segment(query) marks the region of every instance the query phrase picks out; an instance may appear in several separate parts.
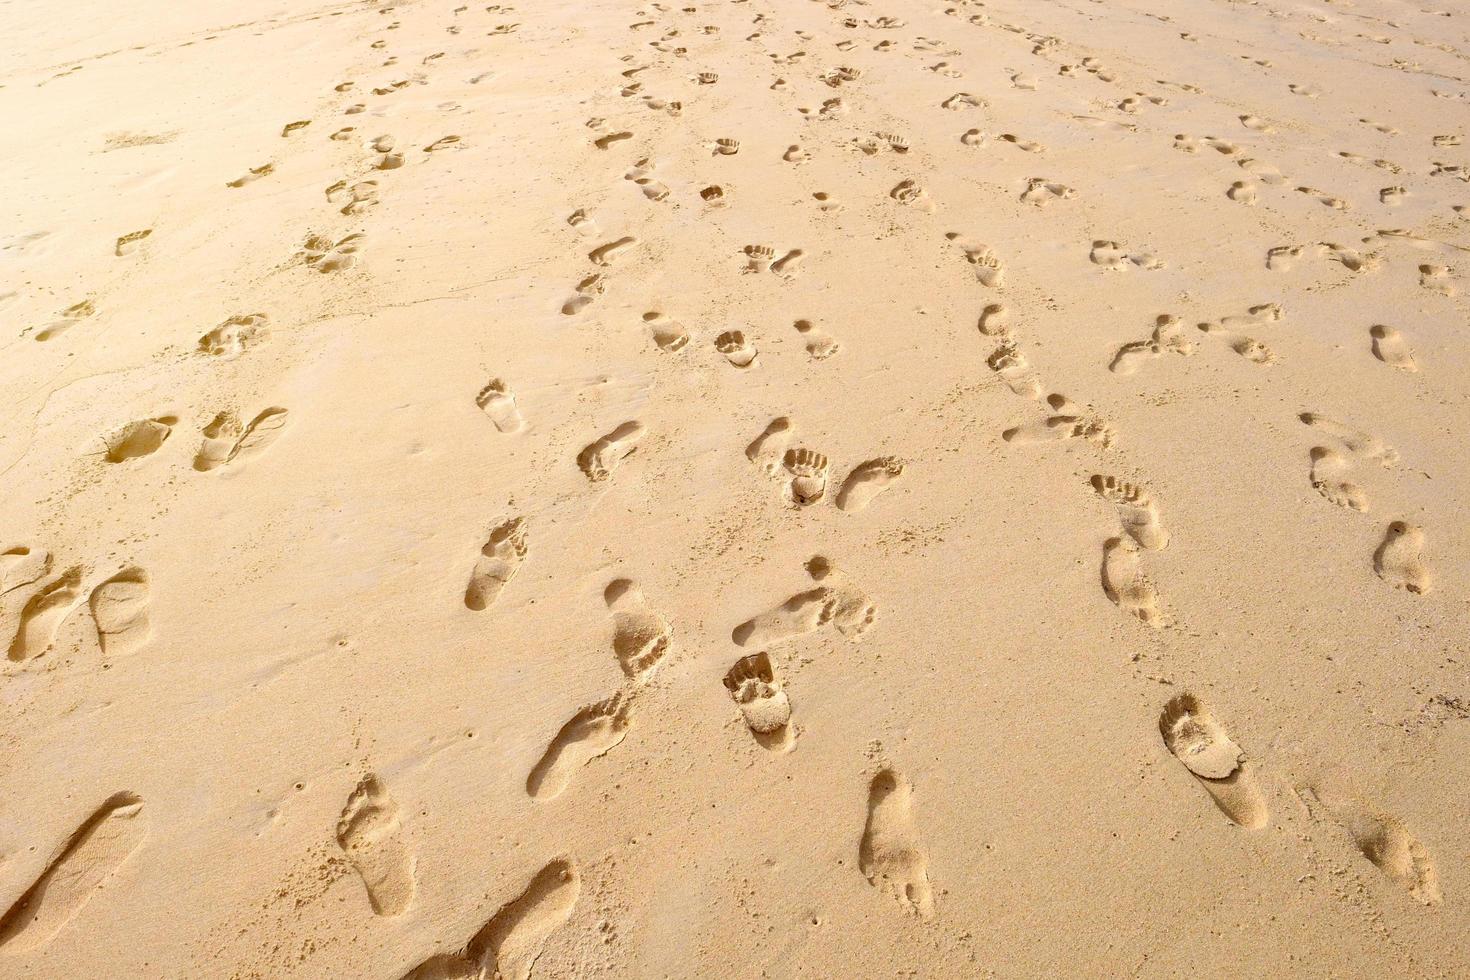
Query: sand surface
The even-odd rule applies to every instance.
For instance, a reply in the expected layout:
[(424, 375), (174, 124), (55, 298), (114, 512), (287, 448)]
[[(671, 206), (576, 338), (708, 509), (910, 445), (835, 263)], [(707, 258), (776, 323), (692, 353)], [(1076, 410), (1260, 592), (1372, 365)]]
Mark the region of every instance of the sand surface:
[(1465, 977), (1470, 961), (1470, 33), (1463, 3), (1072, 0), (631, 3), (72, 3), (0, 3), (0, 480), (0, 643), (0, 977), (157, 977)]

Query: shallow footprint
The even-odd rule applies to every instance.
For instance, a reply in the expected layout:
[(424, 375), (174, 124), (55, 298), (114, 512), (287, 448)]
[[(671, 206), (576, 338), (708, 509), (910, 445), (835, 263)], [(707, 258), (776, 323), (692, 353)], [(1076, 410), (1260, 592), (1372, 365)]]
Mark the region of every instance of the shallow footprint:
[(1376, 550), (1373, 559), (1374, 569), (1378, 576), (1396, 589), (1403, 589), (1414, 594), (1422, 594), (1430, 590), (1433, 578), (1422, 562), (1421, 553), (1425, 539), (1422, 529), (1402, 521), (1393, 521), (1388, 527), (1385, 537)]
[(380, 916), (395, 916), (408, 909), (415, 891), (414, 872), (415, 860), (399, 836), (400, 824), (397, 806), (375, 775), (369, 774), (362, 779), (348, 799), (336, 828), (336, 840), (362, 879), (373, 911)]
[(33, 659), (49, 651), (62, 624), (80, 602), (81, 568), (73, 567), (42, 588), (26, 602), (20, 615), (20, 624), (9, 649), (9, 659), (17, 662)]
[(1318, 803), (1345, 830), (1360, 853), (1388, 877), (1406, 889), (1415, 900), (1425, 905), (1439, 905), (1442, 900), (1437, 869), (1426, 848), (1408, 830), (1399, 818), (1372, 810), (1355, 798), (1316, 785), (1303, 786), (1303, 794), (1309, 803)]
[(912, 813), (912, 790), (907, 780), (891, 769), (884, 768), (871, 780), (868, 797), (868, 814), (859, 849), (859, 869), (871, 884), (889, 893), (907, 910), (927, 919), (933, 915), (933, 896), (927, 872), (928, 857), (919, 840)]
[(732, 366), (742, 369), (748, 368), (756, 362), (758, 351), (754, 344), (748, 340), (742, 331), (735, 330), (722, 333), (715, 340), (716, 350), (723, 355)]
[(1370, 327), (1372, 352), (1377, 359), (1401, 371), (1412, 373), (1419, 371), (1411, 350), (1401, 332), (1393, 328), (1380, 324)]
[(150, 455), (160, 449), (172, 432), (172, 427), (179, 421), (174, 415), (142, 420), (131, 423), (114, 433), (107, 443), (108, 447), (105, 457), (108, 462), (116, 464)]
[(1164, 626), (1164, 618), (1158, 607), (1158, 599), (1152, 583), (1142, 572), (1137, 545), (1130, 539), (1114, 537), (1104, 543), (1101, 577), (1105, 595), (1118, 607), (1154, 629)]
[(517, 406), (514, 394), (501, 379), (492, 379), (482, 389), (476, 397), (476, 404), (491, 420), (499, 432), (514, 433), (523, 430), (526, 425), (525, 421)]
[(629, 703), (620, 694), (583, 708), (563, 725), (527, 778), (526, 789), (529, 796), (538, 799), (551, 799), (560, 794), (579, 770), (590, 761), (605, 754), (624, 739), (630, 724)]
[(404, 980), (528, 980), (546, 941), (570, 916), (580, 895), (581, 880), (576, 867), (567, 860), (558, 859), (543, 867), (519, 896), (502, 907), (460, 952), (434, 956), (405, 975)]
[(767, 654), (763, 651), (742, 658), (735, 663), (725, 677), (723, 683), (738, 706), (747, 725), (758, 744), (771, 751), (787, 751), (794, 745), (795, 732), (790, 724), (791, 709), (788, 698), (774, 672)]
[(127, 792), (115, 794), (77, 828), (45, 870), (0, 920), (0, 946), (16, 952), (31, 950), (48, 942), (105, 886), (139, 848), (147, 835), (147, 820), (140, 817), (143, 806), (142, 798)]
[(149, 576), (144, 569), (135, 566), (123, 570), (99, 585), (92, 591), (89, 602), (98, 633), (101, 651), (105, 654), (125, 655), (133, 652), (146, 643), (152, 633), (148, 610), (150, 591)]
[(1182, 763), (1207, 791), (1218, 808), (1234, 823), (1248, 829), (1258, 829), (1265, 826), (1269, 816), (1263, 797), (1247, 769), (1244, 753), (1200, 702), (1192, 694), (1184, 693), (1167, 702), (1159, 720), (1160, 732), (1169, 751)]
[(628, 421), (585, 447), (578, 456), (576, 461), (590, 482), (604, 482), (622, 461), (634, 452), (638, 443), (643, 437), (646, 431), (643, 425), (636, 421)]
[(646, 683), (669, 650), (671, 627), (667, 621), (648, 607), (639, 589), (630, 579), (618, 578), (605, 588), (604, 600), (614, 619), (613, 647), (615, 655), (625, 675), (638, 684)]
[(838, 508), (846, 512), (857, 512), (862, 510), (877, 496), (889, 488), (891, 484), (902, 476), (905, 468), (904, 462), (896, 457), (886, 456), (873, 459), (860, 464), (852, 470), (842, 484), (835, 501)]
[(1089, 481), (1097, 494), (1117, 506), (1120, 519), (1125, 530), (1134, 541), (1147, 550), (1163, 550), (1169, 543), (1169, 533), (1162, 525), (1155, 502), (1147, 491), (1137, 485), (1121, 481), (1110, 476), (1094, 475)]
[(656, 346), (667, 352), (677, 352), (687, 344), (690, 338), (688, 332), (680, 322), (657, 311), (651, 311), (643, 315), (643, 321), (649, 325)]
[(478, 558), (465, 594), (465, 604), (470, 610), (481, 611), (494, 602), (506, 585), (513, 579), (520, 568), (527, 551), (523, 518), (516, 518), (504, 522), (493, 529)]
[(792, 476), (788, 489), (788, 499), (796, 506), (801, 507), (816, 503), (822, 499), (826, 492), (829, 464), (826, 456), (818, 452), (804, 448), (788, 449), (783, 458), (783, 465)]
[(1369, 510), (1366, 494), (1357, 485), (1342, 479), (1350, 465), (1346, 457), (1331, 448), (1321, 446), (1312, 448), (1309, 455), (1311, 463), (1309, 478), (1312, 485), (1322, 497), (1335, 505), (1361, 512)]
[(810, 320), (802, 319), (794, 321), (794, 327), (804, 340), (807, 353), (815, 360), (823, 360), (840, 351), (840, 345), (836, 340), (815, 326)]

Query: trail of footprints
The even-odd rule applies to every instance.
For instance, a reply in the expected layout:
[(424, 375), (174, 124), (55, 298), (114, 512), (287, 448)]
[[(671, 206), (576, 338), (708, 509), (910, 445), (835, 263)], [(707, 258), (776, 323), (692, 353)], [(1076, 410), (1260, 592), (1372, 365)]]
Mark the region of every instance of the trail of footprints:
[[(721, 679), (739, 720), (759, 747), (777, 755), (796, 747), (795, 666), (779, 654), (796, 640), (827, 628), (858, 642), (877, 620), (874, 600), (820, 555), (805, 566), (810, 584), (734, 626), (730, 641), (743, 651)], [(87, 604), (103, 655), (132, 654), (151, 638), (149, 574), (133, 565), (100, 580), (77, 565), (52, 576), (50, 554), (16, 545), (0, 554), (0, 610), (15, 627), (8, 659), (21, 664), (46, 656), (72, 613)], [(552, 736), (524, 779), (527, 796), (544, 805), (568, 790), (580, 772), (624, 742), (659, 666), (672, 654), (673, 627), (627, 578), (616, 578), (604, 590), (612, 654), (625, 680), (619, 690), (576, 710)], [(76, 828), (0, 922), (0, 947), (25, 951), (46, 943), (121, 873), (147, 840), (148, 821), (141, 798), (125, 791), (108, 799)], [(561, 856), (542, 866), (468, 938), (406, 972), (404, 980), (451, 976), (528, 978), (548, 937), (570, 919), (582, 890), (581, 871)], [(335, 831), (336, 842), (361, 882), (366, 905), (379, 917), (402, 916), (418, 895), (416, 849), (407, 817), (378, 775), (368, 772), (348, 796)], [(856, 839), (858, 871), (876, 890), (923, 920), (937, 911), (911, 780), (885, 764), (868, 781), (865, 823)], [(755, 469), (779, 484), (782, 502), (797, 510), (828, 502), (847, 513), (864, 511), (905, 478), (906, 462), (891, 455), (853, 461), (839, 480), (824, 453), (798, 441), (794, 424), (783, 416), (772, 420), (744, 451)], [(1230, 822), (1249, 831), (1269, 826), (1268, 803), (1246, 754), (1200, 700), (1187, 692), (1169, 700), (1157, 721), (1162, 744)], [(1157, 629), (1168, 622), (1145, 563), (1171, 541), (1154, 495), (1140, 485), (1097, 473), (1088, 484), (1116, 514), (1117, 528), (1103, 541), (1100, 579), (1105, 597), (1134, 620)], [(1037, 417), (1000, 433), (1007, 445), (1070, 442), (1107, 450), (1116, 437), (1110, 424), (1060, 394), (1045, 395), (1004, 302), (992, 302), (980, 313), (978, 332), (995, 343), (984, 364), (1008, 390), (1034, 404)], [(1433, 858), (1404, 825), (1328, 779), (1295, 788), (1315, 819), (1339, 828), (1346, 843), (1419, 903), (1442, 901)], [(1322, 499), (1349, 512), (1369, 512), (1368, 494), (1352, 477), (1355, 468), (1374, 462), (1392, 468), (1398, 455), (1378, 439), (1313, 412), (1299, 418), (1321, 441), (1308, 451), (1309, 482)], [(441, 136), (412, 157), (387, 134), (367, 141), (363, 171), (328, 186), (324, 194), (334, 213), (353, 218), (378, 206), (388, 173), (462, 145), (460, 136)], [(474, 613), (494, 607), (530, 556), (526, 520), (515, 516), (495, 523), (471, 565), (462, 601)], [(227, 410), (206, 424), (192, 466), (204, 472), (240, 464), (264, 451), (281, 433), (288, 413), (270, 406), (245, 421)], [(567, 216), (565, 225), (589, 240), (588, 269), (559, 308), (568, 317), (584, 314), (610, 287), (612, 271), (635, 260), (638, 234), (605, 235), (584, 207)], [(710, 348), (737, 371), (758, 368), (761, 356), (753, 329), (724, 328), (698, 345), (680, 319), (656, 310), (642, 316), (652, 346), (666, 355)], [(1432, 587), (1422, 528), (1396, 519), (1387, 524), (1371, 560), (1375, 574), (1394, 589), (1420, 595)], [(1176, 316), (1159, 315), (1148, 336), (1122, 343), (1107, 366), (1114, 375), (1133, 375), (1161, 360), (1195, 355), (1199, 347)], [(1278, 355), (1254, 335), (1283, 316), (1278, 304), (1264, 304), (1196, 326), (1199, 333), (1255, 364), (1271, 365)], [(1211, 149), (1247, 172), (1226, 191), (1238, 204), (1256, 204), (1262, 187), (1289, 186), (1287, 177), (1231, 140), (1180, 134), (1173, 145), (1188, 155)], [(641, 422), (629, 419), (587, 443), (575, 460), (590, 485), (611, 481), (647, 435)], [(173, 415), (130, 422), (106, 439), (106, 462), (123, 465), (161, 451), (180, 421)], [(366, 238), (355, 232), (309, 234), (296, 258), (303, 267), (326, 275), (357, 267)], [(238, 357), (270, 336), (266, 315), (231, 317), (198, 340), (199, 353), (222, 360)], [(1378, 269), (1379, 255), (1326, 242), (1273, 247), (1267, 268), (1287, 273), (1303, 255), (1317, 254), (1357, 274)], [(473, 399), (496, 433), (513, 436), (531, 427), (509, 383), (493, 377)], [(735, 256), (739, 273), (791, 279), (803, 271), (806, 249), (752, 243)], [(996, 248), (949, 232), (982, 291), (1004, 291), (1009, 273)], [(1097, 237), (1087, 259), (1108, 273), (1165, 268), (1155, 254)], [(1406, 337), (1392, 326), (1373, 324), (1366, 345), (1378, 361), (1408, 375), (1420, 369)], [(623, 175), (650, 205), (664, 205), (675, 192), (643, 155)], [(1029, 177), (1018, 200), (1041, 210), (1073, 199), (1074, 189), (1050, 177)], [(638, 65), (621, 72), (620, 94), (656, 112), (678, 117), (683, 103), (646, 94)], [(940, 206), (914, 178), (903, 177), (886, 192), (893, 203), (933, 215)], [(966, 147), (1002, 144), (1046, 159), (1044, 146), (1018, 136), (969, 128), (959, 138)], [(793, 325), (811, 359), (824, 361), (842, 346), (809, 318)], [(612, 156), (635, 144), (634, 132), (593, 119), (592, 147)], [(33, 335), (40, 342), (54, 340), (96, 312), (85, 300)], [(830, 125), (861, 101), (834, 97), (799, 111), (816, 125)], [(904, 136), (882, 133), (849, 141), (856, 153), (910, 152)], [(817, 75), (832, 90), (861, 92), (865, 73), (840, 66)], [(708, 144), (711, 166), (732, 167), (743, 151), (739, 139), (723, 135)], [(1162, 96), (1133, 91), (1110, 105), (1125, 115), (1168, 103)], [(1418, 268), (1425, 289), (1454, 296), (1448, 267), (1426, 264)], [(1089, 56), (1057, 72), (1114, 83), (1116, 76)], [(939, 104), (958, 114), (986, 110), (986, 99), (961, 90)], [(247, 168), (226, 185), (240, 191), (276, 172), (277, 160)], [(732, 185), (724, 176), (698, 193), (704, 207), (724, 207)], [(1351, 203), (1309, 185), (1294, 191), (1326, 207), (1348, 211)], [(138, 252), (154, 228), (117, 237), (116, 256)], [(670, 58), (688, 55), (673, 30), (650, 46)], [(1075, 115), (1081, 124), (1133, 133), (1135, 124)], [(1380, 190), (1381, 204), (1398, 206), (1411, 191), (1397, 184)], [(903, 24), (882, 16), (843, 25), (893, 31)], [(1267, 121), (1246, 113), (1241, 126), (1263, 136), (1277, 131)], [(282, 139), (306, 138), (312, 119), (285, 124)], [(793, 143), (782, 160), (801, 167), (813, 152)], [(1036, 77), (1006, 69), (1014, 88), (1035, 91)], [(700, 87), (716, 86), (719, 73), (700, 70), (689, 77)], [(806, 53), (770, 55), (774, 64), (796, 68)], [(398, 79), (371, 91), (385, 98), (413, 82)], [(948, 61), (924, 67), (945, 78), (962, 76)], [(1055, 50), (1059, 39), (1034, 36), (1038, 56)], [(919, 38), (913, 48), (955, 56), (941, 44)], [(841, 207), (827, 192), (812, 195), (823, 212)], [(344, 125), (328, 138), (356, 140), (356, 127)], [(975, 13), (969, 23), (992, 27), (989, 13)], [(491, 36), (514, 33), (519, 24), (504, 23)], [(1314, 98), (1311, 87), (1291, 85), (1291, 92)], [(1398, 166), (1378, 159), (1371, 164), (1398, 174)], [(344, 113), (357, 116), (367, 105), (353, 102)]]

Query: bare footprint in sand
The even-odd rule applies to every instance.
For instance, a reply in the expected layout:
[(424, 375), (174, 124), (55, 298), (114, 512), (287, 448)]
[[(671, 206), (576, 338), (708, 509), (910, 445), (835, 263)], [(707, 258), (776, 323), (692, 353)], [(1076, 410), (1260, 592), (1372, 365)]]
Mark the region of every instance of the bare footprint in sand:
[(203, 353), (216, 357), (231, 358), (239, 356), (248, 349), (266, 338), (269, 319), (264, 313), (257, 313), (231, 317), (200, 338), (197, 348)]
[(774, 477), (780, 472), (786, 449), (793, 433), (789, 418), (782, 416), (772, 420), (762, 432), (746, 447), (745, 456), (768, 476)]
[(795, 738), (794, 728), (790, 725), (791, 709), (789, 701), (767, 655), (764, 651), (740, 658), (725, 676), (724, 685), (739, 708), (746, 724), (759, 745), (773, 751), (787, 751), (793, 746)]
[(1061, 395), (1052, 393), (1046, 400), (1048, 406), (1054, 413), (1039, 421), (1008, 428), (1001, 433), (1004, 442), (1025, 445), (1080, 439), (1094, 443), (1103, 448), (1110, 447), (1114, 438), (1113, 430), (1099, 418), (1084, 413), (1082, 409)]
[(22, 608), (19, 626), (9, 649), (9, 660), (18, 662), (34, 659), (49, 651), (62, 624), (81, 601), (81, 567), (72, 567), (36, 592)]
[(872, 623), (876, 614), (875, 606), (865, 593), (853, 586), (822, 556), (814, 556), (805, 566), (818, 587), (795, 594), (783, 603), (744, 622), (732, 631), (732, 640), (739, 646), (767, 647), (805, 635), (829, 623), (851, 639), (858, 639)]
[(528, 776), (526, 785), (527, 795), (537, 799), (551, 799), (560, 794), (580, 769), (590, 761), (607, 753), (624, 739), (630, 724), (630, 706), (621, 693), (606, 700), (584, 707), (562, 726)]
[(193, 463), (194, 470), (207, 472), (233, 462), (244, 462), (264, 452), (281, 435), (287, 420), (287, 409), (273, 406), (261, 412), (248, 425), (242, 426), (232, 412), (219, 413), (203, 430), (203, 440)]
[(1377, 437), (1317, 413), (1305, 412), (1297, 416), (1301, 422), (1337, 440), (1355, 456), (1378, 461), (1384, 468), (1390, 468), (1399, 461), (1398, 451)]
[(142, 420), (128, 424), (113, 434), (107, 441), (106, 461), (114, 464), (145, 457), (159, 450), (172, 433), (172, 427), (179, 421), (174, 415)]
[(783, 457), (783, 465), (792, 477), (787, 489), (788, 500), (795, 506), (802, 507), (816, 503), (824, 497), (827, 485), (829, 465), (827, 456), (809, 449), (798, 448), (787, 450)]
[(1375, 551), (1373, 562), (1376, 575), (1396, 589), (1403, 589), (1414, 594), (1422, 594), (1431, 590), (1432, 576), (1422, 562), (1421, 555), (1425, 539), (1422, 529), (1417, 526), (1401, 521), (1390, 522), (1383, 540)]
[(599, 246), (588, 253), (588, 257), (594, 264), (605, 267), (612, 265), (616, 258), (636, 243), (637, 239), (631, 236), (625, 236)]
[(476, 398), (476, 404), (491, 420), (497, 430), (503, 433), (514, 433), (522, 431), (527, 425), (516, 403), (515, 395), (501, 379), (492, 379), (481, 390)]
[(835, 501), (838, 508), (846, 512), (857, 512), (866, 508), (873, 499), (886, 490), (903, 475), (905, 465), (903, 461), (895, 457), (885, 456), (866, 461), (855, 467), (844, 480)]
[(1148, 492), (1138, 485), (1121, 481), (1111, 476), (1093, 475), (1089, 482), (1097, 494), (1117, 507), (1120, 520), (1126, 533), (1139, 545), (1148, 550), (1163, 550), (1169, 543), (1169, 533), (1162, 525), (1156, 503)]
[(122, 257), (134, 253), (142, 247), (141, 243), (153, 233), (151, 228), (132, 232), (119, 237), (115, 244), (115, 256)]
[(516, 518), (501, 523), (493, 529), (478, 558), (465, 593), (465, 604), (470, 610), (481, 611), (491, 605), (519, 570), (526, 554), (524, 519)]
[(1142, 570), (1137, 546), (1131, 538), (1114, 537), (1104, 543), (1101, 573), (1102, 585), (1107, 598), (1121, 609), (1153, 628), (1162, 628), (1165, 618), (1159, 608), (1157, 595), (1151, 582)]
[(136, 651), (152, 636), (148, 609), (150, 598), (150, 581), (146, 570), (135, 566), (119, 572), (96, 587), (91, 593), (89, 604), (97, 629), (101, 651), (106, 655), (125, 655)]
[(619, 664), (626, 676), (638, 684), (646, 683), (668, 652), (671, 636), (671, 628), (669, 622), (650, 609), (636, 585), (629, 579), (621, 578), (613, 581), (605, 589), (604, 600), (613, 617), (613, 649)]
[(13, 545), (0, 550), (0, 597), (38, 581), (50, 572), (52, 565), (52, 556), (48, 551), (31, 547), (27, 545)]
[(628, 421), (588, 445), (578, 454), (577, 461), (588, 480), (595, 483), (605, 481), (622, 461), (636, 450), (637, 445), (645, 433), (645, 428), (638, 421)]
[(348, 799), (336, 828), (336, 840), (362, 879), (373, 911), (380, 916), (396, 916), (405, 911), (411, 903), (415, 892), (414, 872), (415, 859), (402, 840), (397, 806), (375, 775), (369, 774), (362, 779)]
[(1149, 339), (1129, 342), (1119, 347), (1109, 367), (1113, 373), (1127, 375), (1135, 373), (1145, 364), (1167, 353), (1189, 356), (1195, 353), (1196, 345), (1186, 339), (1178, 317), (1164, 313), (1156, 318), (1155, 326)]
[(0, 947), (12, 952), (26, 952), (50, 941), (98, 892), (106, 888), (147, 837), (147, 823), (141, 798), (125, 791), (111, 797), (73, 832), (54, 859), (0, 920)]
[(757, 360), (758, 352), (754, 343), (748, 340), (742, 331), (734, 330), (721, 333), (715, 340), (716, 350), (723, 355), (732, 366), (742, 369), (752, 366)]
[(871, 780), (868, 794), (867, 818), (859, 848), (859, 869), (871, 884), (892, 895), (906, 910), (927, 919), (933, 916), (933, 895), (927, 872), (928, 858), (919, 838), (912, 811), (912, 789), (906, 778), (886, 767)]
[(801, 319), (794, 322), (794, 327), (804, 340), (807, 353), (815, 360), (823, 360), (840, 351), (840, 345), (836, 340), (815, 326), (810, 320)]
[(1371, 326), (1370, 332), (1372, 352), (1377, 359), (1401, 371), (1413, 373), (1419, 370), (1412, 353), (1401, 332), (1393, 328), (1380, 324)]
[(1342, 479), (1350, 466), (1349, 460), (1336, 450), (1321, 446), (1312, 448), (1309, 455), (1311, 463), (1309, 477), (1311, 484), (1322, 497), (1335, 505), (1361, 512), (1368, 511), (1368, 501), (1365, 493), (1355, 484)]
[(1167, 702), (1159, 720), (1160, 732), (1168, 749), (1190, 772), (1206, 790), (1218, 808), (1234, 823), (1248, 829), (1258, 829), (1265, 826), (1269, 817), (1265, 801), (1246, 766), (1245, 754), (1199, 700), (1186, 692)]
[(528, 980), (547, 939), (570, 918), (580, 894), (581, 882), (579, 872), (571, 862), (560, 858), (542, 868), (518, 897), (502, 907), (460, 952), (434, 956), (404, 976), (405, 980)]
[(1311, 784), (1298, 790), (1309, 806), (1318, 805), (1346, 831), (1354, 846), (1366, 859), (1423, 905), (1439, 905), (1442, 900), (1437, 869), (1427, 849), (1413, 836), (1399, 818), (1373, 810), (1352, 796), (1321, 785)]
[(1040, 397), (1041, 385), (1024, 354), (1013, 340), (1006, 339), (987, 357), (986, 366), (1003, 380), (1012, 392), (1034, 399)]
[(651, 311), (644, 314), (642, 320), (649, 325), (655, 345), (662, 350), (670, 353), (679, 351), (687, 345), (690, 335), (680, 322), (657, 311)]

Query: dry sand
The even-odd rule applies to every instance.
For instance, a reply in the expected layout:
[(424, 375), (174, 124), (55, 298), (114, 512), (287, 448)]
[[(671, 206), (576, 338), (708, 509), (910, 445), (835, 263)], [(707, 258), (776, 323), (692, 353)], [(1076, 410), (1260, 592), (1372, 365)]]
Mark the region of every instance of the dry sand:
[(3, 706), (0, 763), (0, 975), (11, 977), (1359, 977), (1470, 976), (1470, 519), (1470, 256), (1470, 14), (1457, 2), (824, 2), (572, 3), (11, 3), (0, 45), (0, 118), (6, 119), (0, 240)]

